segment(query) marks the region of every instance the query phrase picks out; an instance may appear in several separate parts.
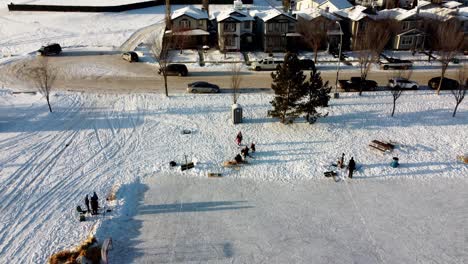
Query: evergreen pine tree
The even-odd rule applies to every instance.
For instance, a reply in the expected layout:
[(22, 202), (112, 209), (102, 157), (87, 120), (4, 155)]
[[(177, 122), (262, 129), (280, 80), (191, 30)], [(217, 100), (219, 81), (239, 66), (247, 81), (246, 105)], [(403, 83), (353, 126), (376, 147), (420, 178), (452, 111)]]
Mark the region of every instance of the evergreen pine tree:
[(328, 86), (328, 81), (324, 83), (320, 74), (315, 68), (311, 73), (310, 80), (304, 84), (304, 96), (303, 100), (299, 105), (299, 109), (303, 114), (304, 112), (307, 122), (312, 123), (316, 122), (317, 118), (327, 116), (317, 112), (316, 107), (327, 107), (330, 98), (329, 94), (332, 88)]
[(284, 63), (278, 66), (276, 72), (272, 72), (271, 74), (273, 81), (271, 86), (275, 94), (275, 98), (270, 102), (273, 106), (273, 110), (269, 111), (268, 116), (279, 118), (282, 123), (291, 123), (302, 113), (298, 108), (299, 100), (303, 97), (304, 83), (306, 77), (300, 69), (300, 63), (296, 55), (287, 53), (284, 59)]

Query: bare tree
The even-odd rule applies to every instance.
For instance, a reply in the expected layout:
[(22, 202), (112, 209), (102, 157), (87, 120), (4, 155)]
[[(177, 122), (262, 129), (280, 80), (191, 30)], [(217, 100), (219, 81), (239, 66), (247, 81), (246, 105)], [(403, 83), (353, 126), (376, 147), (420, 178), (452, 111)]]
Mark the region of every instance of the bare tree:
[(444, 77), (449, 64), (463, 45), (464, 35), (463, 31), (462, 31), (460, 22), (456, 19), (451, 19), (443, 22), (439, 21), (435, 21), (431, 24), (434, 27), (432, 39), (433, 39), (433, 47), (437, 52), (438, 56), (437, 60), (441, 63), (441, 80), (439, 83), (437, 90), (437, 94), (439, 94), (442, 85), (442, 81)]
[(360, 71), (361, 83), (360, 88), (359, 95), (362, 95), (363, 88), (372, 64), (378, 62), (381, 53), (385, 47), (390, 38), (392, 34), (392, 30), (395, 24), (395, 21), (388, 19), (390, 20), (384, 20), (372, 22), (368, 22), (363, 31), (359, 33), (355, 41), (354, 46), (358, 60)]
[(183, 54), (183, 50), (185, 47), (190, 38), (190, 35), (187, 34), (188, 29), (182, 28), (177, 28), (179, 29), (174, 29), (172, 30), (173, 42), (176, 48), (180, 50), (180, 54)]
[(240, 84), (242, 80), (241, 71), (241, 64), (236, 63), (231, 65), (231, 81), (230, 86), (231, 84), (232, 94), (233, 104), (237, 104), (240, 94)]
[[(392, 87), (388, 87), (388, 88), (392, 95), (393, 99), (393, 107), (391, 115), (393, 118), (396, 107), (396, 101), (399, 99), (402, 94), (403, 90), (403, 88), (398, 85), (396, 85)], [(392, 75), (393, 79), (405, 79), (409, 80), (411, 77), (413, 72), (412, 70), (400, 69), (402, 70), (394, 71)]]
[[(150, 39), (148, 45), (150, 50), (153, 57), (157, 62), (159, 66), (158, 73), (162, 75), (164, 80), (165, 91), (165, 95), (169, 97), (168, 92), (167, 78), (168, 76), (167, 67), (170, 62), (170, 49), (172, 45), (173, 39), (174, 39), (172, 33), (168, 33), (162, 37), (157, 35)], [(162, 31), (161, 34), (165, 34)]]
[(467, 87), (468, 83), (468, 74), (467, 72), (468, 68), (465, 64), (458, 72), (458, 75), (459, 85), (457, 89), (452, 89), (451, 91), (455, 98), (456, 102), (455, 108), (452, 117), (455, 117), (458, 107), (463, 100), (466, 94)]
[(168, 29), (172, 29), (171, 12), (171, 5), (170, 0), (165, 0), (165, 18), (166, 28)]
[(317, 64), (317, 59), (318, 51), (324, 42), (326, 38), (326, 31), (329, 25), (330, 24), (323, 21), (321, 21), (318, 23), (313, 23), (304, 19), (299, 19), (297, 25), (297, 32), (301, 34), (305, 43), (311, 47), (314, 51), (314, 63)]
[(209, 0), (202, 0), (202, 8), (206, 10), (207, 14), (209, 14)]
[(24, 73), (26, 78), (34, 84), (38, 90), (45, 98), (47, 102), (50, 112), (52, 112), (50, 101), (50, 95), (55, 81), (57, 76), (57, 69), (51, 66), (47, 57), (37, 57), (33, 65), (24, 69)]
[(401, 95), (403, 91), (403, 89), (399, 86), (393, 86), (395, 87), (390, 87), (390, 91), (392, 95), (393, 99), (393, 106), (391, 115), (393, 118), (395, 110), (396, 106), (396, 102)]

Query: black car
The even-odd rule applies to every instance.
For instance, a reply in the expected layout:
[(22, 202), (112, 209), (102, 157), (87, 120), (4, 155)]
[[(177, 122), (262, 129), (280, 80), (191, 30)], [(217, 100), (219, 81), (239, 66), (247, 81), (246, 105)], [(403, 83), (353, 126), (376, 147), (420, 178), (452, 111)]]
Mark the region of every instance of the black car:
[(219, 86), (214, 84), (203, 81), (199, 81), (195, 82), (188, 84), (187, 92), (192, 93), (219, 93), (220, 91)]
[(315, 69), (315, 65), (313, 60), (309, 59), (302, 59), (301, 61), (300, 59), (301, 70), (313, 70)]
[[(169, 77), (169, 75), (176, 76), (187, 76), (188, 74), (188, 70), (185, 64), (168, 64), (166, 67), (166, 72)], [(160, 74), (162, 74), (162, 72), (160, 68), (158, 72)]]
[[(448, 90), (457, 89), (459, 85), (459, 82), (455, 80), (447, 78), (444, 77), (443, 82), (442, 80), (441, 90)], [(433, 89), (437, 89), (441, 79), (441, 77), (435, 77), (431, 79), (430, 79), (428, 83), (428, 86)]]
[(130, 51), (131, 52), (126, 52), (122, 54), (122, 59), (123, 59), (131, 63), (132, 62), (138, 62), (139, 60), (138, 54), (136, 52)]
[(60, 45), (56, 43), (52, 44), (51, 44), (44, 46), (43, 46), (37, 51), (39, 55), (45, 56), (52, 55), (57, 55), (61, 53), (62, 49)]
[(361, 77), (352, 77), (348, 80), (339, 80), (338, 83), (338, 87), (343, 90), (347, 92), (350, 91), (360, 91), (362, 85), (362, 90), (365, 91), (375, 91), (378, 86), (377, 82), (373, 80), (362, 80)]

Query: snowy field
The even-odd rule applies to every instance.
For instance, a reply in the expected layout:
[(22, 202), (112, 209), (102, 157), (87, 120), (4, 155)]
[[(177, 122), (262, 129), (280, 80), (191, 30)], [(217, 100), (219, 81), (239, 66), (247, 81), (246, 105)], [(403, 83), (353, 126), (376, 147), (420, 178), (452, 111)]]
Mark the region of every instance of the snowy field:
[[(124, 197), (129, 201), (136, 200), (140, 190), (131, 188), (140, 179), (157, 178), (164, 173), (178, 176), (181, 172), (168, 166), (170, 160), (180, 163), (187, 159), (196, 162), (195, 168), (183, 173), (186, 177), (205, 179), (208, 172), (221, 172), (226, 179), (257, 182), (259, 186), (277, 184), (291, 186), (302, 185), (305, 181), (312, 185), (329, 184), (331, 180), (322, 175), (342, 152), (354, 157), (361, 167), (351, 182), (377, 181), (381, 184), (389, 183), (388, 195), (399, 205), (412, 201), (393, 191), (392, 181), (400, 180), (417, 185), (421, 184), (440, 186), (446, 179), (467, 186), (468, 167), (456, 161), (456, 156), (465, 153), (468, 148), (468, 108), (465, 102), (460, 107), (456, 118), (451, 117), (454, 101), (450, 92), (437, 96), (428, 91), (415, 91), (404, 94), (399, 100), (394, 118), (390, 118), (391, 98), (390, 93), (366, 93), (362, 98), (353, 93), (343, 94), (341, 99), (331, 101), (328, 117), (311, 126), (301, 121), (288, 127), (266, 117), (272, 94), (243, 94), (239, 101), (244, 107), (244, 123), (233, 127), (230, 118), (230, 94), (196, 95), (178, 94), (167, 98), (157, 94), (109, 95), (72, 93), (60, 92), (51, 97), (54, 113), (49, 114), (44, 99), (39, 95), (15, 94), (3, 89), (0, 95), (0, 194), (2, 201), (0, 205), (0, 263), (43, 263), (51, 253), (77, 244), (90, 233), (103, 232), (103, 224), (135, 210), (132, 201), (126, 208)], [(119, 192), (119, 199), (112, 213), (103, 218), (95, 217), (84, 223), (78, 223), (75, 208), (86, 194), (96, 191), (103, 202), (107, 193), (120, 186), (125, 186)], [(245, 143), (256, 142), (257, 152), (249, 164), (237, 170), (221, 167), (222, 162), (233, 158), (238, 151), (233, 139), (240, 129), (243, 133)], [(373, 139), (394, 141), (399, 144), (393, 153), (384, 155), (371, 150), (367, 145)], [(390, 168), (391, 156), (399, 156), (401, 164), (399, 168)], [(460, 191), (447, 192), (447, 201), (459, 199)], [(424, 218), (415, 224), (422, 234), (418, 239), (424, 240)], [(303, 198), (291, 192), (290, 203)], [(435, 200), (435, 208), (445, 208), (445, 204)], [(310, 214), (297, 207), (294, 214)], [(190, 189), (195, 197), (203, 188)], [(269, 220), (266, 215), (256, 220), (260, 223)], [(184, 199), (190, 199), (192, 193), (184, 192)], [(164, 203), (173, 203), (177, 197), (171, 197)], [(382, 231), (390, 234), (393, 230), (392, 226)], [(183, 135), (181, 130), (191, 130), (191, 134)], [(404, 216), (411, 220), (412, 210)], [(277, 199), (269, 196), (258, 199)], [(295, 233), (293, 225), (289, 231)]]

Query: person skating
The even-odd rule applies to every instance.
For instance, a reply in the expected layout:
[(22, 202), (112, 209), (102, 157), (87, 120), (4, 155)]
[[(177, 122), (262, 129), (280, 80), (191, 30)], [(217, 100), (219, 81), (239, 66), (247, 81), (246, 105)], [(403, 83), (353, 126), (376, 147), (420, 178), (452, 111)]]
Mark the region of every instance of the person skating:
[(236, 137), (236, 142), (238, 146), (240, 146), (242, 141), (243, 136), (242, 135), (241, 131), (239, 131)]
[(348, 170), (349, 172), (348, 177), (351, 178), (352, 178), (354, 170), (356, 169), (356, 165), (353, 157), (351, 157), (351, 158), (348, 165)]
[(90, 207), (90, 202), (88, 196), (87, 194), (85, 197), (85, 201), (84, 199), (86, 207), (87, 208), (87, 212), (91, 212)]

